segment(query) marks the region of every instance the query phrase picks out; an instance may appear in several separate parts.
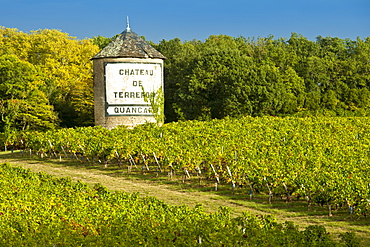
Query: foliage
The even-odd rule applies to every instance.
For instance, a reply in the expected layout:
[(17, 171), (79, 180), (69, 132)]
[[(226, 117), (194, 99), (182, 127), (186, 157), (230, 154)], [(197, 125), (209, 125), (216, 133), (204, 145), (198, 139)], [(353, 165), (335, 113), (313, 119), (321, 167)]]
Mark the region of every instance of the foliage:
[(107, 46), (114, 38), (115, 37), (109, 38), (107, 38), (99, 35), (96, 37), (91, 38), (93, 39), (93, 44), (98, 46), (100, 50), (101, 50)]
[(182, 42), (177, 38), (169, 41), (163, 40), (155, 47), (168, 58), (165, 64), (165, 112), (167, 121), (191, 119), (204, 119), (245, 116), (257, 116), (272, 115), (283, 116), (296, 114), (301, 115), (363, 116), (369, 114), (370, 84), (370, 38), (353, 40), (319, 36), (316, 41), (310, 41), (300, 35), (293, 33), (289, 39), (276, 39), (272, 36), (257, 39), (240, 37), (235, 38), (224, 35), (212, 35), (205, 42), (197, 41)]
[(130, 130), (121, 127), (110, 130), (100, 127), (78, 128), (44, 132), (22, 132), (11, 141), (15, 146), (21, 146), (21, 141), (25, 148), (34, 150), (41, 154), (56, 155), (58, 152), (60, 156), (81, 154), (85, 159), (107, 163), (131, 164), (145, 158), (144, 167), (151, 163), (155, 166), (150, 169), (158, 169), (158, 164), (179, 173), (186, 171), (196, 175), (200, 172), (205, 177), (223, 183), (227, 183), (248, 188), (252, 194), (261, 193), (285, 198), (288, 202), (293, 197), (306, 200), (308, 207), (313, 203), (328, 207), (329, 215), (331, 206), (347, 210), (349, 214), (368, 215), (370, 208), (370, 185), (368, 181), (370, 174), (369, 164), (370, 128), (368, 118), (352, 118), (332, 117), (310, 118), (247, 117), (239, 119), (229, 118), (205, 122), (199, 121), (174, 122), (159, 127), (153, 124), (145, 124)]
[[(368, 116), (370, 97), (370, 37), (353, 40), (319, 36), (314, 42), (298, 34), (292, 33), (290, 37), (276, 39), (272, 36), (261, 38), (232, 37), (225, 35), (212, 35), (204, 41), (195, 40), (183, 42), (177, 38), (168, 41), (163, 40), (157, 44), (148, 42), (167, 57), (164, 66), (164, 114), (167, 122), (196, 119), (201, 120), (230, 117), (271, 115), (276, 116)], [(41, 91), (46, 95), (49, 103), (60, 119), (59, 125), (63, 127), (86, 126), (93, 125), (93, 96), (92, 65), (90, 58), (107, 45), (113, 38), (98, 36), (91, 39), (77, 40), (58, 30), (40, 30), (24, 33), (14, 29), (0, 27), (0, 55), (15, 55), (20, 61), (32, 64), (39, 81), (45, 84)]]
[[(151, 110), (156, 121), (156, 122), (159, 126), (163, 124), (164, 122), (165, 117), (164, 116), (164, 97), (163, 88), (161, 87), (155, 92), (149, 93), (148, 95), (146, 94), (144, 94), (144, 101), (150, 104)], [(145, 93), (145, 90), (143, 86), (142, 87), (142, 91)]]
[(46, 85), (42, 82), (42, 77), (35, 67), (31, 64), (27, 62), (19, 60), (15, 55), (0, 55), (0, 92), (1, 98), (0, 103), (0, 107), (1, 121), (0, 119), (1, 128), (5, 133), (9, 133), (12, 130), (18, 129), (25, 130), (41, 130), (52, 129), (57, 123), (57, 117), (53, 110), (53, 108), (50, 104), (44, 90)]
[[(24, 33), (15, 29), (0, 27), (0, 55), (11, 55), (17, 57), (18, 60), (32, 65), (35, 69), (29, 70), (23, 79), (21, 73), (18, 74), (20, 80), (27, 80), (27, 76), (37, 77), (38, 83), (43, 85), (40, 89), (46, 96), (50, 105), (52, 105), (60, 120), (60, 125), (67, 127), (93, 125), (93, 97), (92, 64), (90, 58), (98, 52), (98, 47), (92, 44), (92, 40), (88, 39), (82, 40), (78, 40), (58, 30), (48, 30), (48, 29), (32, 31), (29, 33)], [(30, 116), (37, 117), (37, 113), (33, 112)], [(43, 111), (50, 110), (50, 106)], [(16, 83), (9, 80), (7, 83)]]
[(198, 206), (192, 209), (185, 206), (170, 206), (152, 197), (141, 197), (137, 194), (130, 194), (118, 192), (112, 193), (102, 186), (98, 184), (92, 188), (81, 182), (73, 182), (68, 178), (57, 178), (41, 173), (35, 173), (19, 168), (14, 168), (7, 164), (2, 164), (0, 168), (0, 187), (2, 192), (0, 196), (0, 244), (4, 246), (14, 245), (21, 246), (123, 246), (258, 246), (343, 246), (350, 243), (357, 247), (352, 234), (345, 234), (342, 242), (334, 241), (326, 231), (325, 227), (309, 227), (301, 231), (291, 223), (279, 224), (271, 216), (259, 217), (250, 216), (246, 213), (240, 217), (232, 218), (227, 208), (222, 208), (217, 212), (210, 214), (203, 212), (202, 207)]

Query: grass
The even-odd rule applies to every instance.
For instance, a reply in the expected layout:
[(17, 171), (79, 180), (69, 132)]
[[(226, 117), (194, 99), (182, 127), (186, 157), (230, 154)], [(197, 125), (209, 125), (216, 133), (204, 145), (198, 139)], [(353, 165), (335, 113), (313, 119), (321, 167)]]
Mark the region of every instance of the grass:
[(154, 165), (150, 171), (134, 169), (129, 173), (126, 165), (119, 167), (113, 164), (106, 165), (96, 162), (84, 162), (74, 159), (53, 159), (49, 157), (41, 159), (41, 157), (17, 152), (0, 152), (0, 163), (4, 162), (30, 169), (36, 172), (43, 172), (62, 177), (70, 177), (74, 180), (80, 180), (91, 185), (99, 183), (113, 191), (117, 190), (131, 192), (138, 192), (143, 195), (154, 196), (161, 200), (173, 205), (188, 205), (192, 207), (198, 204), (202, 204), (205, 211), (211, 212), (225, 206), (230, 208), (234, 217), (247, 210), (252, 215), (273, 214), (279, 222), (292, 221), (302, 229), (310, 225), (324, 225), (328, 231), (335, 235), (349, 231), (354, 232), (361, 240), (362, 246), (370, 246), (370, 218), (355, 216), (349, 214), (348, 210), (341, 208), (332, 210), (333, 216), (329, 217), (327, 207), (313, 204), (309, 211), (306, 203), (303, 199), (293, 200), (288, 204), (284, 198), (273, 198), (271, 205), (266, 194), (256, 194), (251, 201), (248, 188), (236, 188), (232, 190), (230, 184), (221, 183), (215, 191), (215, 180), (200, 179), (194, 175), (189, 179), (183, 179), (182, 174), (178, 174), (169, 179), (168, 172), (156, 173)]

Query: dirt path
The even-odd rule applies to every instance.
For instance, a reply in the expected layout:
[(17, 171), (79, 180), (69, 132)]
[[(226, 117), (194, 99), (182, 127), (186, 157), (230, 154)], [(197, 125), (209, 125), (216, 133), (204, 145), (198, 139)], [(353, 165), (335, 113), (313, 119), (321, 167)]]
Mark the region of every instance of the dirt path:
[[(45, 161), (39, 160), (28, 160), (23, 158), (18, 155), (13, 155), (2, 153), (0, 153), (0, 163), (4, 163), (7, 162), (15, 166), (20, 166), (35, 172), (43, 172), (60, 177), (70, 177), (73, 181), (81, 180), (81, 181), (91, 185), (99, 183), (101, 184), (110, 190), (114, 190), (128, 192), (130, 193), (137, 192), (144, 196), (153, 196), (171, 205), (186, 205), (193, 207), (198, 204), (202, 204), (205, 211), (210, 212), (218, 210), (220, 206), (226, 206), (231, 208), (235, 215), (240, 215), (241, 212), (247, 210), (246, 206), (240, 205), (236, 202), (226, 201), (220, 196), (206, 192), (200, 192), (194, 191), (190, 193), (175, 190), (168, 185), (155, 183), (139, 179), (128, 178), (123, 176), (119, 177), (105, 174), (98, 170), (90, 170), (74, 166), (67, 166), (62, 163), (58, 164), (54, 162), (50, 162), (46, 159)], [(257, 210), (252, 210), (257, 214), (263, 214), (264, 212)]]
[(232, 211), (232, 215), (236, 216), (241, 214), (241, 212), (248, 211), (251, 215), (272, 214), (277, 218), (278, 222), (292, 221), (301, 228), (314, 224), (320, 224), (325, 226), (329, 232), (339, 232), (354, 231), (362, 237), (367, 239), (370, 243), (370, 232), (369, 221), (363, 222), (354, 222), (348, 221), (346, 222), (342, 219), (337, 219), (324, 216), (312, 216), (287, 210), (280, 210), (252, 202), (246, 199), (242, 200), (237, 200), (220, 195), (210, 191), (205, 192), (197, 191), (180, 190), (169, 185), (131, 177), (123, 176), (117, 176), (117, 171), (113, 172), (87, 168), (89, 167), (80, 166), (48, 159), (43, 160), (39, 159), (26, 159), (18, 154), (13, 154), (0, 152), (0, 163), (9, 163), (15, 166), (20, 166), (35, 172), (43, 172), (60, 177), (69, 177), (75, 181), (79, 180), (91, 185), (99, 183), (111, 190), (115, 190), (127, 192), (138, 192), (144, 196), (153, 196), (171, 205), (186, 205), (193, 207), (198, 204), (202, 204), (205, 211), (210, 212), (218, 210), (220, 206), (229, 207)]

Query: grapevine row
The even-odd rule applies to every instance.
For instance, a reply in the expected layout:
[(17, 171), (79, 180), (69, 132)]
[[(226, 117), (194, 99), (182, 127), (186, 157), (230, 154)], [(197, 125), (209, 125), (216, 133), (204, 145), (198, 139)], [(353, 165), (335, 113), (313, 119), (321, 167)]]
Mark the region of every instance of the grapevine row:
[(257, 217), (251, 216), (246, 213), (239, 217), (232, 218), (228, 210), (223, 208), (217, 212), (210, 214), (205, 213), (199, 205), (192, 209), (186, 206), (170, 206), (152, 197), (141, 197), (136, 194), (131, 194), (118, 192), (112, 193), (100, 185), (96, 185), (92, 188), (81, 182), (73, 182), (68, 178), (57, 178), (41, 173), (34, 173), (24, 169), (12, 167), (7, 164), (0, 164), (0, 188), (2, 192), (0, 196), (0, 246), (7, 246), (358, 246), (359, 242), (352, 233), (341, 234), (342, 241), (335, 240), (328, 234), (323, 226), (310, 226), (301, 232), (293, 223), (278, 224), (271, 216)]
[(156, 169), (169, 168), (177, 172), (200, 173), (210, 178), (215, 177), (216, 181), (230, 183), (234, 186), (244, 186), (250, 188), (251, 195), (257, 191), (268, 194), (270, 199), (275, 195), (284, 195), (288, 201), (294, 196), (306, 199), (308, 204), (315, 203), (328, 206), (329, 210), (333, 205), (347, 207), (353, 213), (365, 215), (369, 213), (370, 205), (370, 131), (369, 118), (282, 118), (270, 117), (256, 118), (246, 117), (241, 119), (227, 119), (204, 122), (194, 121), (170, 123), (160, 127), (150, 124), (143, 125), (131, 130), (121, 127), (112, 130), (96, 127), (65, 129), (43, 133), (37, 132), (25, 132), (16, 138), (24, 143), (24, 148), (34, 150), (41, 154), (79, 154), (85, 159), (96, 162), (127, 164), (131, 165), (140, 160), (145, 160), (143, 168), (148, 168), (149, 163), (155, 164)]

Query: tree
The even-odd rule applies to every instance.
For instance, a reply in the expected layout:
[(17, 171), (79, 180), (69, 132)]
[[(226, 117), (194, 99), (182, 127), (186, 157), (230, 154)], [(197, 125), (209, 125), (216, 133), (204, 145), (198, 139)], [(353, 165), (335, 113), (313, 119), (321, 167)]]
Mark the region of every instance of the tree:
[(93, 44), (98, 46), (100, 50), (101, 50), (107, 46), (115, 37), (109, 38), (98, 35), (98, 36), (95, 37), (95, 36), (91, 39), (93, 39)]
[[(242, 37), (235, 38), (225, 35), (212, 35), (204, 42), (192, 43), (193, 49), (192, 57), (187, 57), (177, 50), (183, 44), (178, 40), (172, 44), (176, 49), (172, 49), (176, 54), (174, 58), (166, 54), (170, 61), (166, 61), (165, 66), (170, 66), (174, 72), (174, 76), (166, 77), (165, 83), (167, 88), (168, 84), (172, 85), (176, 84), (176, 87), (171, 87), (171, 99), (176, 104), (180, 117), (184, 119), (200, 119), (223, 118), (227, 116), (238, 117), (244, 115), (258, 116), (263, 115), (281, 115), (294, 113), (303, 105), (304, 93), (304, 82), (293, 69), (291, 60), (296, 60), (283, 41), (273, 41), (271, 36), (267, 39), (259, 39), (255, 43)], [(181, 69), (173, 69), (174, 61), (179, 61), (181, 57), (182, 62)]]
[(31, 64), (27, 62), (19, 60), (15, 55), (2, 55), (0, 58), (0, 96), (1, 94), (0, 106), (1, 120), (0, 124), (2, 132), (9, 132), (15, 129), (45, 130), (54, 128), (57, 123), (57, 116), (53, 111), (53, 106), (51, 106), (43, 90), (45, 86), (40, 75), (40, 72)]
[(32, 31), (29, 33), (24, 33), (17, 30), (2, 27), (0, 30), (0, 46), (6, 53), (15, 55), (21, 60), (26, 61), (34, 65), (37, 70), (43, 72), (43, 80), (46, 86), (44, 89), (48, 99), (58, 113), (61, 126), (66, 127), (93, 125), (93, 76), (91, 57), (97, 53), (99, 49), (91, 39), (79, 40), (64, 33), (58, 30), (48, 30), (48, 29)]
[(167, 59), (164, 64), (164, 80), (165, 84), (164, 89), (164, 96), (165, 100), (164, 104), (165, 120), (168, 122), (175, 121), (179, 119), (184, 120), (188, 118), (184, 114), (182, 104), (183, 100), (179, 98), (180, 87), (188, 83), (188, 79), (194, 65), (193, 61), (199, 56), (198, 52), (196, 48), (199, 43), (198, 41), (181, 42), (181, 40), (177, 38), (167, 41), (163, 40), (157, 45), (152, 46), (162, 53)]
[(98, 52), (98, 48), (92, 44), (92, 40), (77, 40), (57, 30), (41, 30), (32, 32), (31, 37), (32, 48), (29, 54), (29, 59), (32, 63), (40, 66), (42, 70), (49, 71), (47, 81), (50, 91), (48, 96), (58, 112), (61, 119), (61, 125), (65, 127), (93, 125), (93, 94), (92, 63), (89, 59)]

